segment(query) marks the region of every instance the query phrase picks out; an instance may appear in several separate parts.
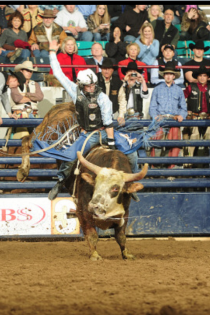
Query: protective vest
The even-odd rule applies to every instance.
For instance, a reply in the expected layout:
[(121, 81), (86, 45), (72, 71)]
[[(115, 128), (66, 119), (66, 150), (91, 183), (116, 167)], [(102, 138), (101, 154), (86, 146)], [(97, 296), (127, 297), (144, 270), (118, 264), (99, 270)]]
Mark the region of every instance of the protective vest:
[(77, 90), (77, 98), (75, 106), (76, 107), (76, 111), (77, 119), (79, 124), (84, 130), (89, 131), (93, 131), (102, 127), (103, 127), (101, 112), (99, 105), (97, 101), (98, 96), (101, 92), (101, 88), (98, 88), (93, 97), (82, 95), (78, 87)]
[(133, 105), (135, 112), (140, 112), (138, 113), (142, 114), (143, 108), (143, 101), (140, 94), (141, 92), (141, 85), (137, 84), (130, 88), (128, 85), (125, 88), (126, 97), (127, 103), (129, 98), (130, 92), (133, 94), (133, 100), (134, 104)]
[[(15, 103), (12, 99), (12, 97), (10, 101), (12, 110), (23, 110), (25, 105), (26, 104), (21, 104)], [(35, 81), (31, 80), (30, 80), (28, 85), (30, 90), (30, 93), (34, 93), (36, 92)], [(30, 101), (32, 109), (34, 110), (38, 110), (37, 103), (37, 102)], [(21, 91), (18, 86), (18, 89), (19, 93), (24, 96), (25, 96), (25, 93), (27, 93), (26, 84), (24, 84), (24, 89), (25, 90)]]
[[(198, 113), (202, 111), (202, 101), (203, 95), (204, 93), (200, 91), (198, 85), (195, 83), (191, 83), (190, 85), (192, 89), (190, 96), (189, 96), (187, 101), (188, 103), (188, 110), (194, 112), (194, 113)], [(207, 104), (207, 112), (210, 113), (209, 95), (210, 91), (210, 86), (208, 83), (207, 87), (207, 91), (205, 92)]]
[[(158, 60), (158, 65), (161, 66), (165, 65), (166, 64), (163, 59), (163, 57), (160, 57)], [(175, 64), (175, 66), (178, 66), (178, 60), (177, 59), (173, 59), (173, 60)], [(164, 77), (163, 76), (159, 74), (159, 79), (164, 79)]]

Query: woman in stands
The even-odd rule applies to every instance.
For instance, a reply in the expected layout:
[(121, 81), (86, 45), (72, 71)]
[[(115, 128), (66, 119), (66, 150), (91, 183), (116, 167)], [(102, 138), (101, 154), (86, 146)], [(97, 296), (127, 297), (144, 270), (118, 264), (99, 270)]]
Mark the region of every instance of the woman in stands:
[(159, 41), (155, 39), (154, 38), (154, 31), (153, 27), (150, 23), (146, 22), (147, 23), (144, 23), (140, 31), (140, 37), (136, 39), (135, 43), (136, 42), (140, 48), (140, 52), (138, 55), (137, 59), (147, 64), (148, 65), (153, 65), (159, 53)]
[(87, 18), (88, 31), (90, 31), (93, 33), (93, 37), (94, 41), (109, 41), (110, 37), (110, 17), (108, 13), (108, 10), (107, 5), (97, 5), (96, 7), (96, 11), (91, 15)]
[(123, 60), (118, 63), (118, 74), (120, 79), (123, 80), (123, 79), (125, 75), (122, 73), (120, 65), (121, 66), (126, 66), (131, 62), (133, 61), (136, 62), (137, 66), (141, 66), (141, 68), (143, 68), (143, 72), (142, 74), (146, 82), (148, 82), (148, 77), (147, 70), (148, 69), (142, 67), (146, 65), (146, 64), (142, 62), (137, 60), (137, 56), (138, 56), (140, 52), (140, 48), (137, 43), (129, 43), (131, 44), (127, 45), (126, 49), (128, 57), (128, 58)]
[(30, 50), (28, 49), (19, 48), (15, 47), (15, 42), (16, 40), (29, 46), (28, 42), (28, 38), (26, 32), (20, 29), (23, 27), (24, 19), (22, 15), (19, 11), (15, 11), (15, 12), (11, 14), (8, 23), (8, 28), (6, 28), (0, 38), (0, 47), (5, 49), (6, 50), (2, 50), (1, 56), (6, 56), (11, 59), (10, 60), (12, 63), (17, 57), (21, 56), (22, 58), (26, 58), (30, 56)]
[(163, 11), (162, 13), (161, 9), (159, 5), (151, 5), (149, 9), (148, 10), (148, 16), (151, 23), (154, 20), (163, 20)]
[(123, 41), (123, 35), (119, 27), (115, 27), (113, 31), (110, 36), (110, 42), (106, 43), (105, 50), (106, 53), (109, 58), (113, 58), (115, 61), (115, 63), (119, 63), (118, 62), (125, 59), (127, 43)]
[(208, 23), (208, 19), (204, 12), (205, 11), (201, 11), (194, 8), (190, 8), (189, 12), (185, 12), (182, 18), (181, 29), (180, 40), (192, 40), (195, 42), (198, 40), (210, 40), (210, 26)]
[[(77, 54), (78, 50), (78, 48), (75, 40), (73, 37), (69, 36), (64, 39), (62, 43), (61, 50), (62, 52), (57, 55), (57, 58), (61, 66), (62, 65), (86, 65), (85, 59)], [(84, 70), (88, 68), (72, 67), (68, 67), (70, 68), (62, 68), (63, 73), (68, 77), (70, 81), (76, 82), (76, 78), (80, 70)], [(50, 74), (54, 74), (51, 68), (50, 73)]]

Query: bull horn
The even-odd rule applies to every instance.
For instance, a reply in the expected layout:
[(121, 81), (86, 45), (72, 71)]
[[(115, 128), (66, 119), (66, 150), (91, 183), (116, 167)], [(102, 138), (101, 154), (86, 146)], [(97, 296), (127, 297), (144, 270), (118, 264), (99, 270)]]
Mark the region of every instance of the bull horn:
[(102, 168), (88, 161), (83, 157), (81, 152), (79, 151), (77, 151), (77, 156), (82, 165), (97, 175), (101, 170)]
[(148, 170), (148, 164), (146, 163), (143, 168), (139, 173), (135, 173), (127, 174), (129, 173), (124, 173), (124, 180), (125, 182), (136, 181), (143, 179), (146, 175)]

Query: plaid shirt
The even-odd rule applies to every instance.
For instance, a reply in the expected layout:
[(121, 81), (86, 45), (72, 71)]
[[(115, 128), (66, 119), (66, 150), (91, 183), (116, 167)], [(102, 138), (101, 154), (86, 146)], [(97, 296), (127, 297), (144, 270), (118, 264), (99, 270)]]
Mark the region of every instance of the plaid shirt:
[(63, 9), (63, 5), (39, 5), (39, 8), (44, 11), (46, 9), (51, 10), (55, 9), (54, 8), (59, 10), (59, 11)]

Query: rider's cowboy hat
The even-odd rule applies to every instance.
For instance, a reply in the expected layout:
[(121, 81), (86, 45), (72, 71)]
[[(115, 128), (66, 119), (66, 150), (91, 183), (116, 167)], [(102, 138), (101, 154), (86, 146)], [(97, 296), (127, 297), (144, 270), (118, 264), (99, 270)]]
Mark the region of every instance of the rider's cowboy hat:
[(39, 15), (43, 18), (55, 18), (56, 16), (53, 12), (53, 10), (45, 9), (43, 14), (39, 13)]
[(165, 64), (165, 68), (161, 67), (160, 66), (159, 74), (162, 76), (164, 76), (165, 73), (173, 73), (175, 75), (175, 79), (179, 78), (181, 74), (180, 75), (180, 70), (175, 68), (176, 65), (174, 61), (169, 61)]
[(16, 65), (14, 69), (15, 71), (19, 71), (24, 69), (29, 70), (35, 72), (39, 72), (37, 67), (33, 67), (33, 63), (30, 61), (25, 61), (21, 64)]
[(204, 65), (201, 65), (199, 69), (195, 69), (192, 74), (192, 77), (196, 79), (197, 79), (198, 75), (203, 74), (207, 74), (208, 77), (210, 77), (210, 69), (205, 67)]
[(143, 71), (142, 67), (141, 69), (138, 69), (138, 67), (135, 61), (131, 61), (133, 62), (129, 62), (127, 66), (128, 67), (125, 67), (121, 68), (121, 71), (125, 76), (127, 72), (130, 71), (136, 71), (140, 73), (144, 72)]
[(195, 44), (191, 43), (190, 45), (189, 43), (189, 47), (191, 50), (196, 49), (200, 49), (204, 50), (204, 52), (208, 51), (210, 47), (210, 46), (208, 46), (204, 47), (204, 43), (203, 40), (198, 40)]

